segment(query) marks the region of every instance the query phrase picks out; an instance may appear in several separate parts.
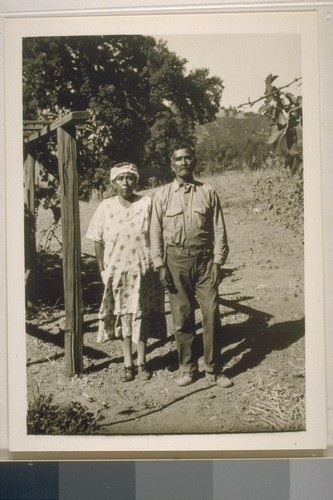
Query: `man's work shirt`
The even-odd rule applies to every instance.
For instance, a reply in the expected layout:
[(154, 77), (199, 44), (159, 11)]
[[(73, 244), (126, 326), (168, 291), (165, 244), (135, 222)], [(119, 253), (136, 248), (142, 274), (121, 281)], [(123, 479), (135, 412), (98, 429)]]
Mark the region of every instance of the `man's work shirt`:
[(214, 188), (197, 181), (190, 183), (180, 184), (175, 180), (170, 184), (165, 186), (156, 192), (153, 203), (153, 207), (150, 232), (152, 261), (156, 269), (164, 264), (164, 254), (167, 246), (186, 248), (205, 248), (213, 251), (214, 263), (224, 264), (229, 251), (223, 213), (218, 195)]

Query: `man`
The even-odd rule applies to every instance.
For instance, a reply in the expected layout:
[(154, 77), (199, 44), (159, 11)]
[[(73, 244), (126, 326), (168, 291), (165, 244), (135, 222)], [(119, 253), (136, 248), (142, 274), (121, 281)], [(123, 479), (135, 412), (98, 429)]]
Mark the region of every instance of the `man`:
[(229, 251), (225, 225), (222, 210), (217, 192), (211, 187), (195, 180), (193, 174), (196, 164), (195, 152), (190, 145), (180, 144), (175, 148), (171, 157), (171, 167), (175, 175), (174, 181), (160, 189), (154, 198), (150, 234), (153, 265), (158, 271), (163, 286), (169, 290), (169, 299), (179, 360), (180, 375), (176, 380), (177, 385), (185, 386), (194, 382), (198, 376), (198, 367), (194, 352), (195, 328), (195, 298), (199, 301), (203, 322), (203, 337), (205, 376), (208, 384), (217, 384), (222, 387), (229, 387), (234, 384), (225, 376), (217, 377), (217, 335), (220, 330), (220, 319), (218, 303), (218, 289), (221, 273), (221, 267), (226, 260)]

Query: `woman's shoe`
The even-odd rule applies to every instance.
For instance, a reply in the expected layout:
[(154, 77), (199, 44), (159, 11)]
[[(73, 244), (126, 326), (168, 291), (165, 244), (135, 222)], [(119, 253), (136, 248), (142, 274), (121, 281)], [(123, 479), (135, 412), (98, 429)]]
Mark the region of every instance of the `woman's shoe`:
[(123, 372), (122, 382), (126, 382), (133, 381), (134, 379), (134, 373), (133, 366), (128, 367), (124, 366), (124, 374)]
[(150, 380), (152, 376), (152, 374), (146, 369), (145, 365), (138, 365), (138, 374), (137, 378), (140, 380), (147, 381), (145, 380)]

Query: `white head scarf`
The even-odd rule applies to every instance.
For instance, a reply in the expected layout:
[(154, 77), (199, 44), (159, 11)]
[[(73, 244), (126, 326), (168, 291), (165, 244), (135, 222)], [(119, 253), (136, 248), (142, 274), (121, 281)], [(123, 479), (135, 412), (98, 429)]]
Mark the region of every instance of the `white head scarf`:
[(110, 179), (112, 183), (119, 175), (128, 173), (129, 174), (133, 175), (136, 179), (137, 182), (139, 178), (138, 170), (135, 164), (126, 162), (122, 163), (120, 163), (111, 168), (110, 173)]

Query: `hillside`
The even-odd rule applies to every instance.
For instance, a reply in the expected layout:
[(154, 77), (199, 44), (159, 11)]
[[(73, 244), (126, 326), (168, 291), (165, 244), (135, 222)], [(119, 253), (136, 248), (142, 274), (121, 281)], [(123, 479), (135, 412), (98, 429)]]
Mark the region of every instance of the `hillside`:
[(200, 175), (210, 175), (220, 173), (232, 169), (248, 169), (253, 170), (263, 166), (268, 158), (269, 152), (269, 147), (266, 142), (269, 135), (269, 124), (266, 118), (259, 115), (240, 115), (243, 117), (219, 117), (213, 122), (204, 125), (198, 126), (196, 130), (197, 142), (197, 151), (199, 170)]

